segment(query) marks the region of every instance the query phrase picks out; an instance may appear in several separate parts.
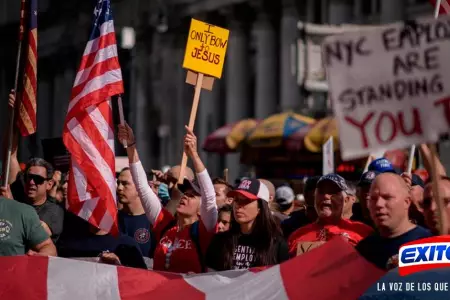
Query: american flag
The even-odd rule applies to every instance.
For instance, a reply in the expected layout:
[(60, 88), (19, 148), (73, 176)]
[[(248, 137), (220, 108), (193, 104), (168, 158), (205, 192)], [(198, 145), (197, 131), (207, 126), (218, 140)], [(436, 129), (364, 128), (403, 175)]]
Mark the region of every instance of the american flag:
[(71, 154), (71, 165), (69, 178), (67, 207), (69, 211), (88, 221), (93, 225), (114, 234), (118, 232), (116, 217), (116, 193), (113, 119), (111, 103), (111, 96), (123, 93), (123, 84), (121, 71), (118, 58), (113, 19), (109, 0), (99, 0), (94, 10), (94, 20), (92, 32), (84, 52), (79, 70), (76, 76), (65, 122), (63, 136), (64, 143)]
[[(25, 26), (27, 27), (27, 33), (25, 46), (24, 48), (26, 57), (24, 62), (23, 85), (23, 91), (21, 100), (18, 104), (18, 114), (17, 125), (19, 128), (22, 136), (27, 136), (35, 133), (37, 124), (36, 117), (37, 74), (37, 0), (22, 0), (21, 21), (21, 39), (23, 38), (22, 33)], [(27, 24), (25, 24), (25, 19), (27, 20)]]
[[(441, 0), (439, 11), (439, 14), (449, 14), (450, 12), (450, 5), (448, 1), (449, 0)], [(431, 4), (432, 2), (433, 7), (435, 7), (439, 1), (435, 0), (430, 0)]]

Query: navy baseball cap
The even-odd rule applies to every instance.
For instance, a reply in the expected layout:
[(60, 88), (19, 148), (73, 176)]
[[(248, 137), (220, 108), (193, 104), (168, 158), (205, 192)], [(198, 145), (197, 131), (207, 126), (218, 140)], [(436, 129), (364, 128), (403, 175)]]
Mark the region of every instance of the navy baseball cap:
[(329, 174), (325, 175), (320, 178), (317, 183), (317, 188), (320, 184), (321, 183), (326, 181), (330, 181), (337, 185), (341, 190), (346, 192), (349, 191), (349, 188), (347, 184), (345, 179), (341, 176), (337, 174)]
[(358, 186), (364, 186), (371, 185), (373, 181), (377, 175), (381, 174), (380, 172), (376, 171), (368, 171), (364, 173), (363, 173), (358, 183)]
[(410, 185), (415, 186), (419, 186), (423, 188), (425, 188), (425, 183), (420, 176), (416, 174), (412, 174), (412, 184)]
[(227, 193), (227, 197), (234, 197), (240, 195), (248, 199), (252, 200), (256, 200), (260, 199), (269, 202), (269, 191), (266, 185), (257, 179), (251, 178), (247, 178), (249, 179), (244, 179), (231, 191)]
[(379, 158), (371, 162), (368, 168), (368, 171), (376, 171), (380, 173), (397, 173), (397, 172), (391, 162), (385, 158)]

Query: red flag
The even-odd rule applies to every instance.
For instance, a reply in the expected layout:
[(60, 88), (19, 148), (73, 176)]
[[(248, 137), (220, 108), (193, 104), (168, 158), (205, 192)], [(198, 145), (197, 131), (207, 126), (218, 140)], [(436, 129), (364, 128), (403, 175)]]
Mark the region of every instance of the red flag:
[(71, 154), (71, 167), (68, 185), (68, 210), (86, 220), (93, 225), (114, 234), (118, 233), (117, 219), (114, 139), (112, 111), (110, 97), (124, 92), (121, 70), (118, 59), (114, 27), (109, 0), (99, 0), (94, 12), (95, 17), (92, 32), (84, 52), (79, 70), (76, 76), (65, 122), (63, 134), (64, 143)]
[[(328, 242), (312, 251), (283, 263), (264, 270), (234, 270), (222, 272), (188, 275), (137, 269), (54, 257), (22, 256), (0, 257), (0, 289), (3, 300), (27, 299), (46, 300), (56, 299), (75, 300), (105, 299), (125, 300), (154, 299), (175, 300), (180, 298), (188, 300), (223, 299), (237, 299), (258, 300), (262, 299), (295, 300), (307, 299), (324, 300), (356, 299), (386, 273), (366, 261), (343, 239)], [(23, 286), (24, 281), (28, 283), (27, 288)]]
[[(28, 0), (26, 1), (22, 1), (21, 22), (21, 34), (20, 38), (22, 38), (23, 28), (27, 26), (27, 33), (24, 45), (25, 59), (23, 77), (23, 93), (21, 93), (21, 100), (18, 104), (18, 114), (17, 124), (20, 130), (22, 136), (27, 136), (35, 133), (37, 125), (36, 116), (37, 106), (36, 108), (37, 88), (37, 6), (37, 0)], [(26, 19), (27, 24), (24, 23)]]
[[(450, 5), (448, 1), (449, 0), (441, 0), (439, 11), (439, 14), (449, 14), (450, 12)], [(432, 2), (433, 7), (436, 7), (438, 1), (436, 0), (430, 0), (431, 4)]]

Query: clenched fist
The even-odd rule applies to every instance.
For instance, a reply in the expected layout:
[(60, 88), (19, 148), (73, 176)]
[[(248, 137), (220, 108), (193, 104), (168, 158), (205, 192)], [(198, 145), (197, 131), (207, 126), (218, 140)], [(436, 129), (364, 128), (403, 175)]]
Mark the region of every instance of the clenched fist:
[(123, 146), (125, 141), (127, 146), (131, 146), (135, 144), (135, 139), (133, 131), (127, 123), (123, 124), (125, 125), (118, 125), (118, 138), (120, 142)]
[(187, 133), (185, 136), (184, 143), (184, 150), (185, 152), (191, 159), (197, 155), (197, 138), (191, 129), (190, 130), (188, 126), (185, 126)]

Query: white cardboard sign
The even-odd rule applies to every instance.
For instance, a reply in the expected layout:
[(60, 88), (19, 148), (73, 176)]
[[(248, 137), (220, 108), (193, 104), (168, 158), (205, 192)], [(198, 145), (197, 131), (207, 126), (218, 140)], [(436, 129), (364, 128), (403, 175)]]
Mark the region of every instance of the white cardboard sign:
[(450, 126), (450, 16), (444, 16), (437, 19), (419, 19), (409, 27), (401, 22), (373, 29), (327, 37), (322, 46), (324, 66), (326, 66), (334, 112), (339, 124), (342, 159), (346, 160), (366, 156), (373, 151), (405, 148), (413, 144), (437, 141), (440, 133), (447, 132)]
[(327, 141), (323, 146), (322, 150), (323, 154), (323, 175), (334, 173), (334, 150), (333, 137), (330, 137)]

